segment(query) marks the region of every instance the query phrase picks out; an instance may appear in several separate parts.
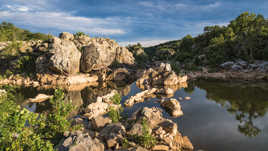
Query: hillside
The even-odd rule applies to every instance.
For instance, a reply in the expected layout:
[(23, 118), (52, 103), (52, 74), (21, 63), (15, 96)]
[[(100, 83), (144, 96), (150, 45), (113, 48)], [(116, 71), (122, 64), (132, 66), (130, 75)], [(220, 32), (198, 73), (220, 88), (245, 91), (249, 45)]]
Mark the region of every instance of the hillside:
[(158, 60), (169, 60), (178, 61), (181, 63), (190, 63), (194, 65), (207, 65), (214, 66), (230, 60), (241, 59), (248, 61), (259, 60), (268, 60), (268, 21), (262, 15), (258, 15), (251, 13), (245, 12), (232, 21), (226, 26), (208, 26), (204, 28), (204, 33), (201, 34), (195, 37), (188, 35), (183, 38), (179, 40), (172, 41), (155, 46), (151, 47), (145, 48), (145, 52), (149, 54)]
[(2, 22), (0, 25), (0, 42), (5, 41), (20, 41), (37, 40), (47, 40), (50, 36), (45, 34), (39, 33), (33, 33), (27, 30), (19, 28), (13, 25), (12, 23)]

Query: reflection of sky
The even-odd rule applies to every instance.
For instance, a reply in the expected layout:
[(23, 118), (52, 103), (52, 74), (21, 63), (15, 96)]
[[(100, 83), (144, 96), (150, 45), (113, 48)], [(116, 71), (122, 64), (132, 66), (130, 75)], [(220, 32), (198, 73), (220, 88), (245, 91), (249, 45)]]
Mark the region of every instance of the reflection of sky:
[[(261, 133), (256, 137), (250, 138), (239, 132), (238, 129), (239, 121), (236, 120), (235, 115), (230, 114), (226, 109), (222, 107), (214, 101), (207, 100), (205, 91), (195, 87), (195, 91), (193, 93), (189, 94), (182, 90), (181, 91), (177, 91), (174, 97), (176, 98), (180, 97), (191, 96), (193, 100), (187, 101), (182, 101), (181, 103), (184, 114), (182, 117), (172, 119), (177, 122), (180, 130), (185, 136), (189, 136), (196, 149), (202, 149), (206, 151), (267, 151), (268, 145), (267, 141), (268, 139), (268, 113), (264, 117), (253, 120), (255, 126), (261, 129)], [(143, 106), (151, 107), (154, 106), (160, 107), (159, 103), (151, 100), (143, 103), (136, 104), (131, 108), (127, 108), (125, 112), (132, 112)], [(130, 94), (127, 96), (123, 97), (123, 101), (127, 98), (131, 96), (140, 91), (135, 85), (135, 83), (130, 87), (132, 88)], [(168, 114), (163, 114), (166, 116)]]

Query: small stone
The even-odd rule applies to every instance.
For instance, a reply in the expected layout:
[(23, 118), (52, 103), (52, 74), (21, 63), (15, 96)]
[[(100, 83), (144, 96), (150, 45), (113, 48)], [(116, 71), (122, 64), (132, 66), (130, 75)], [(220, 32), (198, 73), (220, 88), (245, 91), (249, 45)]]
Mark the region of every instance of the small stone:
[(184, 97), (185, 100), (191, 100), (191, 97), (187, 96), (188, 97)]
[(156, 145), (151, 149), (154, 151), (169, 151), (169, 147), (165, 145)]

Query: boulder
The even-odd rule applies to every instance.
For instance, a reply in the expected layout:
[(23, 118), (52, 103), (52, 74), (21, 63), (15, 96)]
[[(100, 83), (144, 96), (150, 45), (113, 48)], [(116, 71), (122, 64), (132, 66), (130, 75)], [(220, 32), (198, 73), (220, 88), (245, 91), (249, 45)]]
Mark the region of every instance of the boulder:
[(81, 55), (80, 51), (76, 48), (75, 44), (71, 41), (63, 39), (54, 38), (52, 45), (52, 48), (48, 51), (53, 54), (50, 59), (51, 63), (52, 63), (50, 69), (57, 72), (57, 73), (64, 74), (74, 74), (79, 72), (80, 62)]
[(135, 95), (130, 97), (130, 98), (126, 100), (124, 104), (126, 105), (124, 106), (130, 107), (137, 103), (143, 102), (145, 98), (147, 98), (153, 95), (154, 95), (154, 93), (158, 90), (155, 88), (154, 88), (140, 92)]
[(243, 67), (237, 64), (235, 64), (231, 66), (231, 70), (236, 71), (242, 70), (243, 68)]
[(179, 76), (173, 71), (172, 70), (171, 65), (166, 63), (157, 63), (155, 67), (151, 68), (148, 69), (141, 72), (137, 72), (136, 75), (137, 78), (139, 78), (136, 82), (137, 86), (142, 89), (147, 89), (151, 87), (163, 86), (176, 85), (187, 82), (188, 77), (186, 76)]
[(155, 128), (155, 126), (156, 126), (164, 120), (162, 116), (162, 110), (158, 108), (154, 107), (152, 108), (144, 107), (140, 112), (140, 116), (137, 118), (142, 119), (144, 119), (145, 118), (148, 123), (148, 124), (151, 129)]
[(180, 103), (175, 99), (168, 99), (170, 100), (162, 101), (161, 106), (166, 109), (169, 114), (174, 117), (182, 116), (183, 114), (182, 110), (181, 109)]
[(109, 106), (108, 104), (101, 101), (102, 100), (97, 100), (97, 102), (95, 103), (89, 104), (85, 110), (86, 113), (83, 115), (89, 118), (87, 119), (91, 119), (93, 118), (104, 114), (108, 112)]
[(53, 97), (54, 96), (43, 94), (38, 94), (35, 98), (31, 98), (30, 97), (29, 102), (34, 103), (40, 103), (45, 101)]
[(244, 68), (248, 66), (248, 63), (245, 61), (241, 59), (237, 59), (239, 60), (236, 60), (236, 64), (237, 64), (243, 67)]
[(48, 45), (48, 48), (44, 55), (39, 56), (36, 61), (36, 68), (37, 72), (42, 73), (52, 71), (61, 74), (69, 75), (78, 73), (79, 71), (81, 54), (79, 50), (77, 49), (75, 45), (71, 40), (72, 39), (72, 35), (68, 33), (60, 34), (62, 39), (55, 37), (53, 37), (50, 41)]
[(126, 134), (126, 130), (124, 126), (120, 123), (113, 123), (108, 125), (100, 131), (99, 137), (105, 142), (106, 142), (106, 143), (109, 149), (110, 148), (116, 146), (117, 144), (123, 140)]
[(143, 134), (143, 129), (144, 129), (142, 125), (143, 124), (137, 123), (135, 123), (128, 132), (129, 135), (133, 135), (142, 136)]
[(220, 67), (226, 69), (230, 69), (235, 63), (233, 61), (230, 61), (226, 62), (220, 65)]
[(91, 43), (91, 38), (87, 35), (82, 35), (84, 34), (80, 35), (75, 35), (74, 38), (73, 42), (74, 42), (76, 46), (80, 51), (82, 48), (82, 47), (87, 46), (89, 46)]
[(64, 40), (70, 40), (70, 41), (74, 40), (74, 35), (70, 33), (66, 32), (62, 32), (61, 34), (60, 32), (59, 38), (63, 39)]
[(107, 117), (105, 117), (101, 115), (100, 116), (94, 117), (92, 120), (92, 124), (93, 128), (97, 129), (102, 128), (106, 125), (112, 123), (112, 120)]
[(92, 39), (92, 43), (88, 46), (86, 46), (82, 48), (81, 67), (81, 71), (84, 72), (89, 72), (93, 70), (99, 70), (107, 67), (112, 64), (112, 63), (115, 59), (118, 46), (119, 47), (117, 43), (114, 41), (109, 39), (99, 38), (95, 38), (97, 39)]
[(135, 63), (135, 57), (134, 59), (133, 55), (127, 48), (123, 47), (118, 47), (116, 53), (116, 58), (115, 58), (118, 63), (122, 64), (126, 64), (131, 65)]
[(60, 151), (104, 151), (104, 145), (97, 139), (92, 139), (90, 135), (87, 133), (83, 133), (80, 131), (76, 131), (76, 132), (69, 134), (65, 140), (63, 140), (63, 143), (58, 145), (60, 147), (56, 148)]

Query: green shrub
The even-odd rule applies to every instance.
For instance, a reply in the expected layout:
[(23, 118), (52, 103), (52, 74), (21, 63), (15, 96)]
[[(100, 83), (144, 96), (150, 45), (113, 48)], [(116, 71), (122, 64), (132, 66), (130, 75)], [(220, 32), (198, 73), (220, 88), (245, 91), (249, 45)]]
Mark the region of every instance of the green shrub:
[(153, 147), (156, 143), (157, 141), (155, 137), (153, 136), (152, 135), (149, 128), (147, 120), (143, 119), (141, 125), (142, 123), (142, 135), (140, 136), (136, 135), (132, 136), (129, 136), (131, 140), (135, 141), (138, 144), (144, 147), (149, 149)]
[(63, 91), (59, 90), (55, 90), (54, 97), (49, 101), (52, 105), (52, 112), (45, 114), (39, 114), (31, 112), (26, 109), (19, 106), (15, 104), (15, 98), (9, 91), (7, 96), (1, 98), (0, 101), (0, 150), (21, 151), (27, 150), (36, 151), (52, 151), (54, 146), (58, 143), (60, 139), (63, 135), (64, 131), (71, 129), (70, 125), (70, 121), (67, 120), (69, 114), (72, 109), (72, 104), (63, 102), (64, 95)]
[(121, 109), (110, 108), (108, 114), (111, 119), (113, 123), (119, 122), (122, 118), (120, 114), (121, 114), (122, 109), (120, 108)]
[(76, 32), (74, 35), (74, 37), (87, 36), (89, 36), (83, 32)]
[(20, 56), (18, 60), (15, 63), (15, 69), (14, 69), (16, 73), (25, 73), (29, 75), (30, 75), (30, 74), (35, 72), (35, 62), (36, 58), (35, 57), (30, 55), (25, 55), (27, 56)]
[(117, 93), (111, 98), (113, 103), (116, 104), (120, 104), (121, 102), (121, 95)]

